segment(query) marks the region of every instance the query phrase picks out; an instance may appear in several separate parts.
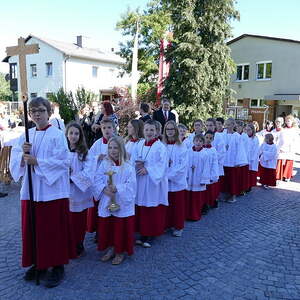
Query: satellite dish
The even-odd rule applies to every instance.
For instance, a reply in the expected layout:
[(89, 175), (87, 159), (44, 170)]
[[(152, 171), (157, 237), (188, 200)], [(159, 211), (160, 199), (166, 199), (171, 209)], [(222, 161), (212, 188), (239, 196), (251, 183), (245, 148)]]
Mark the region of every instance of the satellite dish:
[(10, 79), (10, 74), (8, 72), (5, 76), (5, 80), (8, 81), (10, 81), (11, 77)]

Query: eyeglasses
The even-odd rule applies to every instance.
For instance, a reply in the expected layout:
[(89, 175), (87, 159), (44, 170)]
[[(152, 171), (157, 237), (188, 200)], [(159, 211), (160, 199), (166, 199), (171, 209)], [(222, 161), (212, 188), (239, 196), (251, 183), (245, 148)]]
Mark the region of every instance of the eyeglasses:
[(30, 112), (28, 113), (33, 114), (37, 113), (41, 114), (46, 112), (48, 110), (44, 109), (35, 109), (37, 110), (32, 109), (28, 111)]

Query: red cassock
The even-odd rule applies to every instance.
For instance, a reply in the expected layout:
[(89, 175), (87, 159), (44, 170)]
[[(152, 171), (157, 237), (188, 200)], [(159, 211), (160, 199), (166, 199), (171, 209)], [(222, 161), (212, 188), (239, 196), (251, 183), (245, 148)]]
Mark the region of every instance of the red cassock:
[(151, 236), (149, 237), (159, 236), (163, 234), (165, 229), (166, 223), (166, 212), (167, 206), (163, 205), (155, 206), (157, 207), (153, 207), (137, 206), (136, 204), (136, 232), (140, 233), (140, 235), (145, 236)]
[(204, 205), (207, 201), (207, 192), (205, 191), (187, 191), (186, 194), (187, 194), (186, 199), (186, 220), (188, 220), (197, 221), (201, 219), (202, 215), (202, 209)]
[(225, 176), (224, 181), (223, 188), (222, 192), (226, 192), (232, 195), (239, 195), (242, 191), (240, 184), (239, 175), (239, 168), (235, 167), (225, 167), (224, 165), (224, 172)]
[(245, 165), (245, 166), (238, 167), (238, 178), (240, 181), (239, 185), (242, 192), (248, 190), (250, 187), (249, 169), (249, 165)]
[(257, 185), (257, 177), (258, 173), (257, 171), (249, 170), (249, 188), (253, 187)]
[(87, 226), (86, 231), (90, 233), (97, 231), (97, 227), (98, 209), (99, 201), (95, 201), (94, 199), (94, 206), (90, 208), (88, 208), (87, 215)]
[(114, 247), (115, 253), (120, 254), (127, 252), (128, 256), (133, 254), (134, 237), (135, 221), (135, 216), (123, 217), (119, 217), (111, 216), (109, 217), (98, 217), (98, 231), (99, 236), (98, 241), (98, 250), (104, 250), (110, 247)]
[(78, 244), (83, 242), (85, 238), (87, 219), (87, 209), (86, 209), (81, 212), (70, 212), (69, 215), (69, 219), (71, 235), (72, 244), (75, 249)]
[(220, 188), (221, 184), (219, 181), (208, 185), (206, 185), (207, 190), (206, 191), (207, 204), (211, 207), (215, 207), (216, 205), (216, 201), (219, 196), (220, 192)]
[[(36, 225), (36, 263), (37, 269), (46, 269), (50, 267), (67, 264), (70, 258), (76, 257), (76, 253), (74, 253), (70, 237), (69, 218), (69, 203), (68, 199), (59, 199), (57, 200), (42, 202), (34, 202)], [(22, 245), (23, 249), (22, 254), (22, 267), (28, 267), (34, 264), (33, 256), (32, 239), (30, 211), (30, 202), (27, 200), (21, 200), (22, 222)]]
[(186, 191), (182, 190), (184, 191), (170, 192), (168, 193), (168, 197), (169, 205), (166, 210), (167, 210), (166, 223), (166, 228), (174, 228), (178, 230), (180, 230), (184, 228), (185, 216), (186, 195)]
[(290, 179), (294, 176), (292, 176), (293, 168), (293, 160), (288, 160), (278, 159), (277, 161), (276, 174), (276, 178), (277, 180)]
[(262, 167), (259, 163), (259, 170), (260, 178), (259, 182), (264, 185), (272, 186), (276, 186), (276, 169), (266, 168)]

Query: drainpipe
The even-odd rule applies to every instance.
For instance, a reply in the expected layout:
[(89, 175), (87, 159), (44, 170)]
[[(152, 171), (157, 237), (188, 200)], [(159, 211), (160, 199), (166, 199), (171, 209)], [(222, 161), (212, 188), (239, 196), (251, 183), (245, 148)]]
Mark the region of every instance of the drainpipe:
[(264, 105), (265, 110), (264, 113), (264, 117), (263, 124), (265, 124), (266, 119), (266, 115), (269, 109), (269, 106), (268, 105)]
[(70, 57), (69, 55), (65, 55), (64, 64), (64, 71), (65, 75), (64, 73), (65, 77), (64, 75), (65, 79), (64, 77), (65, 84), (64, 91), (67, 92), (67, 60), (71, 59), (70, 58)]

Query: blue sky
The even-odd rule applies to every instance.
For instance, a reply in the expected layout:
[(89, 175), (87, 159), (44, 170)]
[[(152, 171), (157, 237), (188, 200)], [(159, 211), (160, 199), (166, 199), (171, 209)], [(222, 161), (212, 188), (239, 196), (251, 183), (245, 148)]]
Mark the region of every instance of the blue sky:
[[(108, 49), (112, 47), (117, 47), (118, 43), (122, 38), (119, 32), (115, 30), (116, 22), (120, 19), (120, 15), (126, 11), (128, 6), (132, 8), (140, 7), (144, 8), (148, 0), (91, 0), (81, 1), (59, 0), (26, 0), (16, 0), (12, 1), (2, 1), (0, 15), (0, 55), (1, 61), (5, 56), (5, 47), (15, 45), (19, 36), (26, 36), (31, 33), (37, 35), (68, 42), (75, 42), (76, 35), (85, 35), (84, 42), (87, 46)], [(300, 19), (298, 15), (300, 10), (300, 0), (238, 0), (236, 6), (242, 16), (240, 22), (232, 22), (234, 37), (247, 33), (296, 39), (300, 40)], [(0, 71), (7, 71), (7, 64), (0, 63)]]

